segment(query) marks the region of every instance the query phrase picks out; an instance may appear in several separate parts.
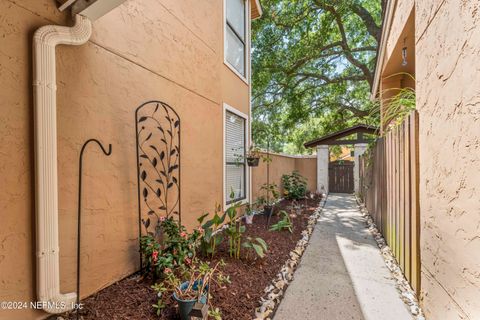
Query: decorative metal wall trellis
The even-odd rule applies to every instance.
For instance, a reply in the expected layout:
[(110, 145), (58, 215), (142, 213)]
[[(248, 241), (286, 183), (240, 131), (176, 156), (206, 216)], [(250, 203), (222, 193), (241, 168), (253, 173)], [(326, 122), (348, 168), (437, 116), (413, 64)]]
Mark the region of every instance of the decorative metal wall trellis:
[(148, 101), (137, 108), (135, 113), (136, 127), (136, 140), (137, 162), (139, 230), (139, 236), (145, 233), (158, 236), (159, 228), (160, 217), (173, 217), (181, 223), (180, 205), (180, 120), (178, 114), (166, 103), (159, 101)]

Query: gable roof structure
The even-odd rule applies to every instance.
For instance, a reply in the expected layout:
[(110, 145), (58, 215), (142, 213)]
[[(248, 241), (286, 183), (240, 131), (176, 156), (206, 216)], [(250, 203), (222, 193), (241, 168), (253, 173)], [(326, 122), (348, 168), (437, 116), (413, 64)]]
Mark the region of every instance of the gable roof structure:
[[(367, 143), (373, 141), (368, 139), (364, 139), (363, 136), (364, 133), (369, 134), (378, 135), (379, 128), (363, 124), (359, 124), (346, 129), (341, 130), (321, 137), (315, 139), (307, 142), (303, 145), (307, 148), (311, 148), (320, 145), (340, 145), (362, 143)], [(357, 139), (348, 140), (346, 139), (341, 140), (341, 138), (346, 137), (353, 134), (357, 134)]]

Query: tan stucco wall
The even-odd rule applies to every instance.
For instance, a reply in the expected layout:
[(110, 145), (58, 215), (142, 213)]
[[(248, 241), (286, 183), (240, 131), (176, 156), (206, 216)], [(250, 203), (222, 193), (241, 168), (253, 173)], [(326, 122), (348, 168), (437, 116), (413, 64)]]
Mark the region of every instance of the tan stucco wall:
[[(281, 178), (284, 174), (288, 174), (296, 170), (307, 179), (307, 186), (309, 191), (316, 191), (316, 158), (310, 158), (296, 157), (278, 154), (269, 154), (272, 160), (270, 164), (270, 183), (275, 183), (278, 187), (280, 192), (283, 192)], [(260, 190), (261, 186), (267, 182), (267, 164), (260, 160), (259, 166), (252, 169), (252, 201), (255, 201), (258, 197), (263, 195)]]
[(315, 192), (317, 188), (317, 161), (316, 157), (311, 158), (295, 158), (295, 168), (303, 177), (307, 178), (307, 189), (312, 192)]
[(420, 182), (422, 289), (422, 304), (428, 319), (480, 319), (480, 138), (480, 91), (479, 87), (480, 53), (480, 3), (475, 0), (430, 1), (416, 1), (416, 48), (417, 108), (419, 112), (420, 147)]
[[(61, 287), (64, 292), (75, 291), (75, 267), (78, 160), (80, 148), (84, 141), (92, 137), (113, 145), (113, 154), (107, 158), (91, 145), (85, 155), (84, 169), (82, 255), (82, 296), (86, 296), (138, 269), (136, 173), (134, 109), (146, 100), (157, 99), (167, 102), (179, 113), (182, 123), (182, 221), (191, 228), (200, 213), (211, 210), (216, 202), (222, 203), (223, 190), (223, 101), (249, 115), (249, 87), (223, 64), (223, 10), (221, 1), (210, 2), (162, 0), (129, 0), (93, 24), (93, 36), (87, 44), (79, 47), (58, 47), (57, 52), (58, 143), (61, 274)], [(0, 234), (0, 301), (35, 301), (34, 236), (33, 108), (32, 101), (31, 45), (33, 33), (38, 27), (49, 24), (67, 24), (66, 15), (59, 13), (54, 0), (2, 0), (0, 4), (0, 129), (0, 176), (1, 180), (0, 205), (1, 211)], [(45, 313), (30, 310), (12, 311), (0, 310), (0, 319), (33, 319), (43, 317)]]

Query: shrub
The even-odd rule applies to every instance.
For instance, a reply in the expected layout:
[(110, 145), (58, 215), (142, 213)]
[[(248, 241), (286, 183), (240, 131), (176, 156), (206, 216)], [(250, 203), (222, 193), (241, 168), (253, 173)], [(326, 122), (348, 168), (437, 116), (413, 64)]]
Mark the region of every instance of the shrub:
[(290, 174), (286, 174), (282, 176), (282, 181), (284, 192), (284, 198), (292, 200), (297, 200), (305, 197), (307, 190), (307, 184), (306, 179), (302, 176), (296, 171), (294, 171)]
[(187, 233), (185, 227), (181, 225), (171, 217), (167, 218), (161, 217), (159, 221), (160, 241), (150, 233), (141, 237), (140, 242), (141, 253), (145, 262), (146, 272), (153, 272), (157, 277), (166, 269), (186, 264), (190, 264), (195, 257), (195, 251), (202, 232), (198, 229), (191, 233)]

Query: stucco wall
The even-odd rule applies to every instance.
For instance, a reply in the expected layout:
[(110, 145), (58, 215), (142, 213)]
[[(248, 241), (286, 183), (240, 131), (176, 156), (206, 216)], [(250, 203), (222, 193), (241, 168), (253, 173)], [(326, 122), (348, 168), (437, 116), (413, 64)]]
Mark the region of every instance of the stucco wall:
[(303, 158), (295, 158), (295, 168), (303, 177), (307, 178), (307, 189), (312, 192), (317, 191), (317, 161), (316, 157), (307, 157)]
[[(129, 0), (93, 24), (93, 36), (87, 44), (79, 47), (58, 47), (57, 55), (58, 142), (61, 287), (63, 292), (75, 291), (75, 267), (78, 158), (81, 145), (90, 137), (113, 145), (113, 154), (107, 158), (91, 145), (85, 154), (82, 231), (82, 296), (86, 296), (138, 269), (136, 174), (134, 109), (146, 100), (157, 99), (167, 102), (178, 112), (182, 121), (182, 220), (188, 226), (193, 226), (198, 214), (211, 210), (215, 203), (222, 203), (223, 187), (223, 101), (249, 115), (249, 86), (223, 64), (223, 9), (221, 1), (208, 2), (163, 0)], [(0, 115), (2, 122), (0, 129), (0, 176), (1, 180), (0, 205), (1, 211), (0, 234), (0, 301), (35, 301), (34, 236), (33, 108), (32, 101), (31, 45), (33, 32), (45, 24), (67, 24), (66, 14), (58, 13), (55, 0), (2, 0), (0, 4)], [(31, 319), (43, 317), (44, 313), (28, 309), (19, 311), (0, 310), (0, 319)]]
[(419, 112), (420, 148), (420, 182), (422, 289), (422, 304), (428, 319), (480, 319), (480, 111), (480, 90), (479, 81), (480, 59), (480, 3), (475, 0), (458, 0), (436, 1), (416, 1), (416, 50), (417, 108)]
[[(316, 191), (316, 158), (310, 158), (296, 157), (277, 154), (270, 154), (272, 161), (270, 164), (270, 183), (275, 183), (278, 187), (280, 192), (283, 192), (281, 178), (284, 174), (288, 174), (296, 170), (307, 179), (307, 186), (309, 191)], [(252, 169), (252, 201), (255, 201), (258, 197), (264, 195), (260, 191), (261, 186), (267, 182), (267, 164), (260, 160), (259, 166)]]

